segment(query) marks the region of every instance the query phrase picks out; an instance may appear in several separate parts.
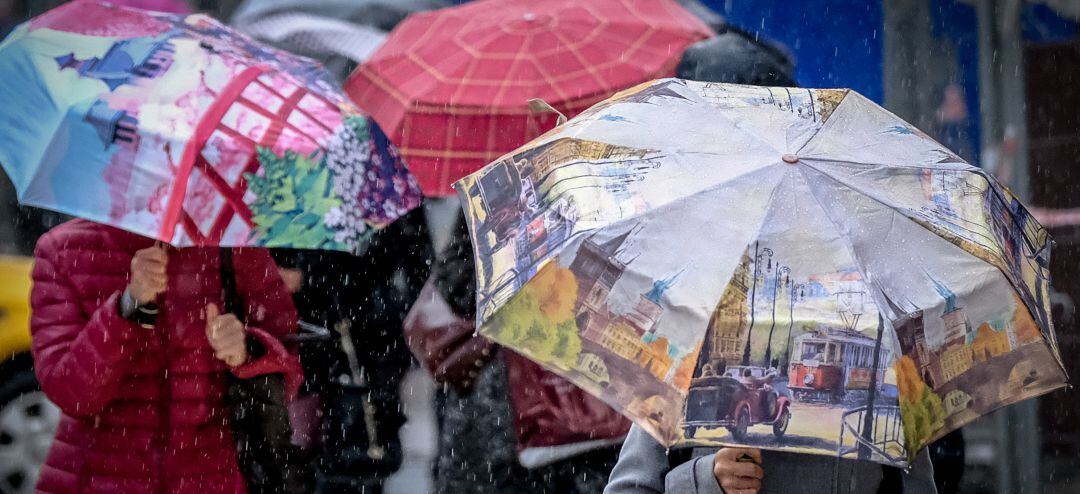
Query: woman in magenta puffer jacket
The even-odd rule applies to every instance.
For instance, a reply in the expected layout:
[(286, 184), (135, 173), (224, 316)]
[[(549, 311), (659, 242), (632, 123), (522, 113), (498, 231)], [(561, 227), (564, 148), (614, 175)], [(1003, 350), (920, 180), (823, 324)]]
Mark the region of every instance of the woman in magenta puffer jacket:
[[(156, 248), (153, 240), (107, 226), (76, 219), (52, 230), (38, 241), (33, 277), (31, 326), (36, 373), (47, 396), (63, 410), (63, 417), (36, 489), (44, 493), (243, 493), (245, 484), (238, 469), (229, 408), (224, 404), (228, 372), (241, 378), (270, 373), (285, 373), (287, 386), (294, 391), (300, 380), (299, 362), (275, 338), (295, 329), (297, 312), (267, 251), (259, 249), (233, 249), (237, 291), (245, 304), (244, 325), (231, 315), (215, 315), (222, 302), (218, 248)], [(155, 326), (139, 325), (136, 309), (154, 301), (158, 307)], [(246, 348), (260, 349), (249, 357)]]

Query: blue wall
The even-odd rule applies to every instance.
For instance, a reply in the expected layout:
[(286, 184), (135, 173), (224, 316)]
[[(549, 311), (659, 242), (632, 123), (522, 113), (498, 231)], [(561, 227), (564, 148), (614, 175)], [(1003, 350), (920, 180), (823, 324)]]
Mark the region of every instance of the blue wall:
[[(796, 64), (796, 79), (801, 85), (809, 87), (850, 87), (881, 104), (884, 99), (883, 33), (884, 23), (881, 0), (805, 0), (798, 2), (787, 0), (706, 0), (709, 6), (726, 17), (729, 23), (779, 43), (791, 54)], [(978, 57), (977, 17), (974, 8), (957, 0), (931, 0), (932, 35), (953, 53), (955, 70), (945, 83), (954, 83), (963, 88), (968, 115), (965, 122), (938, 129), (924, 129), (950, 145), (967, 158), (976, 159), (979, 144)], [(937, 98), (942, 98), (943, 88), (938, 88)]]
[(780, 43), (791, 54), (796, 66), (796, 79), (800, 85), (810, 87), (845, 87), (854, 89), (871, 99), (880, 103), (884, 96), (882, 61), (882, 37), (883, 13), (880, 1), (853, 0), (801, 0), (797, 2), (789, 0), (704, 0), (708, 6), (725, 16), (730, 24)]
[(931, 0), (931, 34), (941, 42), (949, 46), (953, 55), (956, 71), (949, 82), (957, 84), (963, 88), (969, 116), (960, 138), (965, 142), (955, 142), (943, 136), (936, 136), (960, 155), (978, 166), (978, 155), (981, 144), (980, 136), (981, 124), (978, 88), (979, 77), (978, 56), (978, 25), (977, 12), (973, 6), (954, 0)]

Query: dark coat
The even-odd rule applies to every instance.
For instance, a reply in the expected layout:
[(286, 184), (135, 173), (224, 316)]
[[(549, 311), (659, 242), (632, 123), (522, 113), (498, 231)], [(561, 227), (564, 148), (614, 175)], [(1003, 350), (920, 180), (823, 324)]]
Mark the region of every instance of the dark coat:
[(752, 85), (794, 87), (798, 85), (793, 76), (794, 67), (786, 54), (774, 45), (742, 31), (729, 26), (723, 26), (718, 32), (717, 36), (696, 43), (685, 50), (676, 71), (677, 77), (698, 81), (743, 84)]

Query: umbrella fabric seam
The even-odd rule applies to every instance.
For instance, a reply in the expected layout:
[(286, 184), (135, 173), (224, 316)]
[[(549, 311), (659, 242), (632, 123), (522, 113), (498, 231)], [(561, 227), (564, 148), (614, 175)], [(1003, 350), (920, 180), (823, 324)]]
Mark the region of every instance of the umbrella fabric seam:
[[(797, 157), (802, 158), (799, 154), (824, 130), (835, 120), (821, 116), (820, 116), (823, 120), (813, 134), (809, 136), (795, 152)], [(848, 99), (852, 91), (844, 89), (844, 96), (829, 115), (829, 117), (833, 116), (842, 106)], [(815, 94), (815, 99), (817, 99)]]

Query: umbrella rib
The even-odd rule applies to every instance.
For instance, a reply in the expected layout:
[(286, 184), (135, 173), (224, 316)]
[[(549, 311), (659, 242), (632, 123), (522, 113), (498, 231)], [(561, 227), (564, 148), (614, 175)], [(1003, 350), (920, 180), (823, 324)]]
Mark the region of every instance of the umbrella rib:
[[(887, 199), (858, 188), (838, 177), (819, 168), (812, 165), (813, 160), (802, 160), (806, 166), (813, 170), (822, 176), (842, 186), (876, 202), (882, 206), (890, 210), (901, 214), (910, 220), (919, 223), (919, 220), (908, 213), (905, 207), (893, 204)], [(981, 247), (985, 247), (971, 240), (971, 242)], [(827, 160), (817, 160), (821, 162)], [(927, 229), (929, 231), (933, 232), (933, 230)], [(950, 241), (949, 239), (945, 238), (945, 240)]]
[[(923, 169), (927, 170), (965, 172), (978, 176), (987, 182), (989, 188), (993, 190), (997, 196), (999, 193), (994, 186), (992, 181), (985, 171), (976, 167), (960, 168), (944, 168), (916, 165), (903, 165), (899, 168)], [(819, 173), (832, 179), (837, 182), (890, 208), (896, 210), (902, 210), (904, 209), (889, 203), (887, 199), (881, 198), (863, 191), (824, 171), (811, 165), (808, 165)], [(816, 158), (808, 158), (803, 161), (810, 163), (814, 161), (819, 161), (827, 163), (834, 163), (842, 165), (855, 165), (870, 168), (878, 168), (883, 165), (869, 164), (844, 160), (828, 160)], [(1029, 220), (1036, 224), (1038, 231), (1044, 231), (1045, 227), (1038, 223), (1037, 219), (1029, 215)], [(972, 223), (971, 221), (960, 218), (966, 223)], [(965, 230), (972, 231), (972, 230), (965, 228)]]
[[(807, 178), (807, 173), (803, 167), (799, 167), (800, 171), (805, 179), (806, 187), (810, 193), (815, 202), (822, 211), (825, 217), (837, 232), (850, 256), (854, 265), (855, 269), (857, 269), (865, 284), (869, 286), (876, 286), (872, 280), (868, 275), (865, 268), (859, 260), (856, 250), (849, 237), (843, 234), (844, 230), (840, 222), (835, 219), (828, 207), (826, 207), (815, 189)], [(876, 300), (874, 302), (875, 310), (880, 311), (880, 307)], [(821, 173), (818, 169), (813, 169), (819, 173)]]
[(821, 157), (814, 155), (799, 155), (800, 160), (815, 160), (819, 161), (873, 168), (885, 166), (901, 168), (913, 168), (946, 171), (971, 171), (977, 173), (973, 170), (982, 170), (967, 163), (949, 163), (964, 165), (963, 168), (944, 166), (931, 166), (924, 164), (890, 164), (859, 162), (861, 161), (838, 159)]
[[(830, 118), (821, 123), (812, 135), (811, 134), (794, 153), (801, 156), (802, 151), (824, 130), (831, 125), (834, 119)], [(808, 89), (811, 93), (811, 108), (814, 113), (814, 121), (820, 121), (817, 119), (824, 115), (823, 112), (818, 112), (814, 105), (819, 100), (816, 93)], [(829, 114), (830, 116), (835, 114), (841, 107), (852, 93), (850, 90), (845, 90), (844, 95)], [(790, 99), (790, 91), (788, 93)]]
[[(524, 60), (531, 60), (532, 56), (528, 51), (528, 47), (533, 43), (533, 35), (529, 34), (525, 38), (516, 51), (510, 65), (505, 74), (506, 78), (501, 78), (498, 89), (490, 101), (496, 102), (500, 102), (510, 84), (509, 77), (512, 76)], [(488, 149), (492, 148), (493, 133), (489, 133), (488, 145)], [(491, 121), (492, 125), (495, 121), (493, 118)]]
[[(823, 177), (878, 203), (885, 208), (909, 221), (913, 222), (930, 233), (939, 237), (957, 249), (990, 265), (1000, 272), (1015, 290), (1021, 291), (1021, 284), (1005, 266), (1000, 265), (992, 252), (977, 253), (969, 251), (960, 246), (953, 240), (932, 228), (928, 228), (924, 223), (909, 215), (904, 209), (893, 206), (884, 200), (850, 185), (838, 178), (815, 167), (807, 165), (811, 169)], [(826, 213), (830, 220), (836, 224), (829, 212), (822, 204), (813, 188), (808, 183), (808, 188)], [(969, 242), (985, 251), (990, 251), (985, 246), (952, 233), (957, 239)], [(805, 169), (801, 169), (805, 175)]]

